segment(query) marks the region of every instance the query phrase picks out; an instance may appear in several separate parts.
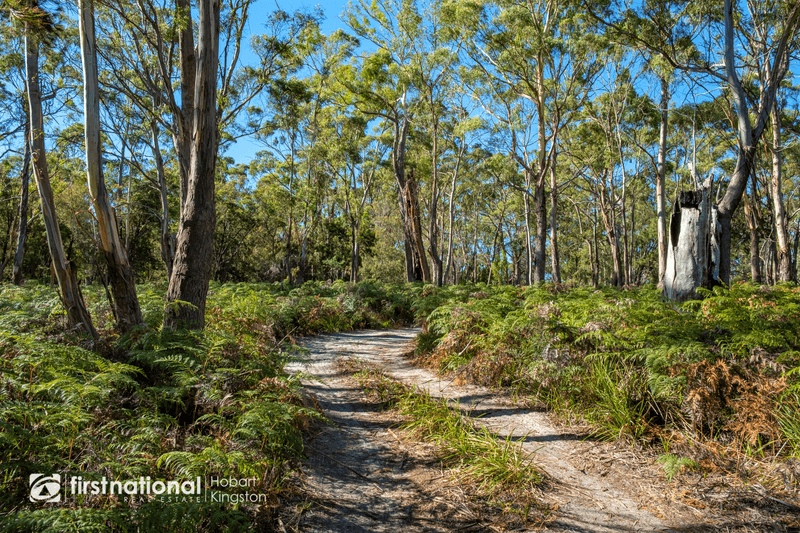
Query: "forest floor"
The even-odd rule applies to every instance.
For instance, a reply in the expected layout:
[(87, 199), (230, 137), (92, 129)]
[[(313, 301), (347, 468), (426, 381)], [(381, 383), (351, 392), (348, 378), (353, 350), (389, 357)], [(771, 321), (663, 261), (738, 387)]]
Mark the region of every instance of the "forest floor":
[[(723, 471), (716, 475), (680, 475), (669, 483), (656, 459), (658, 450), (639, 449), (626, 443), (597, 442), (586, 438), (586, 428), (569, 427), (520, 401), (492, 390), (460, 382), (459, 375), (441, 376), (412, 364), (413, 339), (421, 330), (411, 328), (398, 330), (362, 331), (307, 337), (301, 344), (309, 351), (287, 367), (287, 372), (300, 373), (309, 401), (319, 408), (330, 423), (315, 423), (307, 436), (306, 459), (294, 476), (283, 502), (280, 527), (287, 531), (320, 532), (526, 531), (647, 532), (689, 531), (772, 532), (800, 531), (800, 507), (768, 495), (757, 482), (742, 483)], [(533, 467), (546, 474), (534, 497), (537, 502), (526, 516), (514, 515), (481, 497), (479, 487), (463, 483), (447, 468), (435, 446), (415, 440), (411, 433), (398, 428), (405, 418), (367, 395), (353, 375), (359, 369), (346, 361), (354, 361), (381, 369), (390, 378), (452, 402), (466, 416), (497, 434), (521, 439), (525, 454), (531, 454)]]

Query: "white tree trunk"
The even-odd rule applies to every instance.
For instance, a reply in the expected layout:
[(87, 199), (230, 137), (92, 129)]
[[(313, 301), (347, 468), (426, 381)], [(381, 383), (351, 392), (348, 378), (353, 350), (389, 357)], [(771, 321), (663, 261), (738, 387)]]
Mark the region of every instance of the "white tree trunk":
[(717, 211), (712, 202), (712, 187), (709, 179), (699, 191), (681, 192), (678, 204), (670, 219), (670, 233), (667, 254), (667, 263), (664, 281), (664, 295), (672, 300), (681, 302), (698, 297), (696, 290), (700, 287), (709, 288), (718, 283), (720, 255), (719, 242), (721, 227), (717, 220)]

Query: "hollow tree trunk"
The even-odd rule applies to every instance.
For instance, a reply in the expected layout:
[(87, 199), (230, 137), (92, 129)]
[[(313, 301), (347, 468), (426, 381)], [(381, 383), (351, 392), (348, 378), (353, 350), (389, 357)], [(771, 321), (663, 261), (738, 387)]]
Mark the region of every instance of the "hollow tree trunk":
[(31, 28), (26, 26), (25, 44), (26, 66), (26, 80), (29, 108), (31, 153), (35, 178), (40, 199), (48, 245), (52, 261), (52, 272), (57, 281), (61, 300), (66, 310), (67, 320), (69, 328), (90, 334), (94, 339), (98, 336), (86, 307), (78, 284), (76, 271), (66, 257), (57, 218), (52, 188), (50, 182), (45, 149), (38, 62), (38, 44), (32, 41)]
[(698, 287), (710, 288), (718, 283), (720, 254), (719, 239), (721, 228), (718, 222), (716, 210), (712, 203), (712, 188), (710, 178), (699, 191), (680, 192), (679, 201), (671, 217), (667, 267), (664, 283), (664, 293), (667, 298), (678, 302), (696, 298)]
[(98, 244), (106, 263), (113, 296), (112, 305), (117, 324), (117, 328), (122, 334), (143, 322), (135, 285), (135, 276), (128, 260), (126, 250), (119, 236), (115, 212), (110, 202), (102, 171), (102, 143), (99, 114), (99, 87), (94, 18), (94, 0), (79, 0), (79, 26), (84, 83), (85, 141), (88, 185), (96, 216), (100, 240)]
[(198, 0), (199, 13), (196, 76), (194, 87), (194, 141), (192, 145), (190, 170), (185, 204), (181, 212), (177, 238), (177, 247), (167, 297), (168, 306), (165, 315), (164, 326), (171, 329), (182, 327), (203, 329), (206, 301), (212, 265), (215, 221), (215, 167), (217, 155), (216, 92), (217, 81), (220, 5), (219, 0)]

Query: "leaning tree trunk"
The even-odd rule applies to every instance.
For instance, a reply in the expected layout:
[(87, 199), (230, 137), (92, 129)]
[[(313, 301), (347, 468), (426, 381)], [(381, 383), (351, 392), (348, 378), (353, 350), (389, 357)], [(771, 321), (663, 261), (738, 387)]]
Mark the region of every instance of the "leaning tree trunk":
[(33, 164), (34, 174), (39, 194), (49, 250), (52, 260), (52, 271), (58, 283), (61, 301), (65, 308), (69, 328), (87, 333), (96, 339), (98, 336), (86, 307), (78, 284), (76, 271), (67, 259), (64, 249), (57, 218), (52, 188), (50, 183), (44, 139), (43, 118), (39, 80), (38, 55), (38, 43), (32, 42), (31, 28), (26, 25), (25, 40), (26, 68), (26, 82), (29, 106), (31, 157)]
[(710, 288), (719, 283), (720, 239), (721, 228), (718, 222), (716, 208), (712, 203), (712, 188), (710, 178), (699, 191), (680, 192), (679, 200), (671, 217), (667, 264), (664, 281), (664, 295), (669, 299), (680, 302), (699, 297), (696, 290), (701, 287)]
[(151, 128), (153, 144), (152, 148), (157, 175), (160, 200), (161, 205), (160, 228), (160, 248), (162, 259), (165, 265), (168, 280), (171, 279), (176, 245), (176, 237), (170, 230), (169, 199), (163, 161), (161, 154), (159, 142), (159, 134), (156, 119), (151, 120)]
[(196, 329), (203, 329), (207, 294), (211, 274), (216, 216), (215, 207), (215, 169), (217, 154), (216, 88), (217, 82), (220, 5), (219, 0), (199, 0), (198, 48), (194, 92), (194, 141), (192, 145), (190, 169), (185, 204), (181, 211), (177, 239), (177, 247), (167, 297), (168, 305), (164, 320), (164, 326), (170, 329), (185, 327)]
[(133, 327), (143, 323), (142, 315), (136, 292), (134, 273), (128, 259), (125, 247), (119, 237), (116, 216), (107, 192), (102, 170), (102, 144), (99, 115), (99, 87), (95, 32), (93, 0), (79, 0), (79, 29), (81, 40), (81, 50), (84, 79), (85, 139), (88, 184), (97, 220), (100, 239), (99, 248), (106, 261), (113, 297), (113, 308), (118, 330), (123, 334)]
[(24, 160), (21, 176), (21, 186), (20, 201), (18, 215), (19, 217), (16, 248), (12, 270), (12, 282), (16, 285), (22, 285), (22, 265), (24, 257), (24, 250), (27, 237), (27, 233), (29, 189), (30, 167), (31, 154), (30, 143), (28, 139), (29, 124), (25, 125), (25, 137)]

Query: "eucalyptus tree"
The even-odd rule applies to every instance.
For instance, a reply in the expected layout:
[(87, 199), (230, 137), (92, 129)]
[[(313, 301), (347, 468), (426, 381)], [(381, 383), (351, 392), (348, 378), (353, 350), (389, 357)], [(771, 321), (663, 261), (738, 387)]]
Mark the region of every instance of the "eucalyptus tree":
[(98, 245), (107, 265), (107, 270), (111, 283), (113, 296), (112, 307), (118, 330), (124, 333), (143, 322), (142, 315), (136, 292), (135, 279), (125, 247), (120, 239), (117, 219), (107, 191), (103, 174), (102, 141), (100, 118), (99, 87), (93, 0), (78, 0), (79, 12), (78, 17), (83, 71), (86, 167), (89, 189), (97, 221), (99, 237)]
[[(10, 257), (0, 256), (0, 279), (8, 261), (12, 262), (11, 281), (18, 285), (22, 282), (22, 263), (27, 236), (29, 210), (30, 144), (27, 140), (29, 128), (25, 83), (25, 73), (24, 54), (20, 52), (23, 37), (21, 32), (14, 28), (12, 21), (7, 18), (8, 12), (0, 11), (0, 47), (3, 51), (0, 61), (0, 70), (4, 81), (0, 85), (0, 144), (3, 148), (0, 156), (8, 163), (15, 159), (8, 154), (20, 154), (22, 164), (19, 172), (20, 184), (18, 195), (14, 194), (4, 201), (9, 202), (8, 209), (15, 198), (19, 199), (16, 217), (12, 216), (9, 239), (6, 244), (13, 253)], [(22, 150), (18, 149), (16, 139), (22, 139)], [(6, 177), (10, 177), (11, 168), (3, 170)], [(12, 244), (12, 236), (16, 242)], [(13, 187), (9, 181), (8, 187)]]
[[(646, 34), (637, 36), (635, 32), (628, 32), (643, 46), (658, 54), (673, 68), (717, 83), (730, 95), (735, 113), (735, 150), (736, 164), (720, 201), (713, 208), (710, 189), (700, 195), (686, 195), (686, 208), (700, 213), (700, 217), (688, 216), (676, 222), (668, 250), (683, 267), (670, 273), (668, 261), (668, 296), (680, 300), (695, 296), (696, 287), (713, 285), (717, 271), (719, 281), (728, 285), (731, 280), (731, 235), (732, 219), (745, 191), (754, 165), (759, 141), (769, 124), (778, 88), (789, 70), (791, 56), (798, 47), (796, 36), (800, 27), (800, 4), (773, 2), (760, 4), (754, 9), (745, 9), (744, 3), (725, 0), (722, 10), (711, 4), (690, 3), (671, 13), (672, 23), (681, 28), (681, 32), (666, 41), (648, 39)], [(765, 72), (757, 97), (750, 96), (742, 82), (747, 63), (741, 56), (756, 52), (764, 58)], [(615, 5), (604, 4), (589, 9), (606, 8), (595, 15), (615, 28), (625, 29), (627, 10)], [(744, 50), (735, 43), (747, 42), (746, 33), (754, 34), (763, 29), (759, 37), (761, 50)], [(705, 243), (714, 243), (719, 258), (713, 253), (709, 255)], [(697, 219), (691, 228), (688, 221)]]
[[(548, 225), (545, 187), (548, 175), (551, 179), (551, 210), (556, 208), (557, 185), (555, 173), (549, 173), (555, 163), (559, 131), (574, 117), (589, 89), (600, 65), (593, 60), (594, 39), (571, 5), (557, 2), (519, 2), (499, 0), (495, 2), (467, 4), (456, 2), (448, 2), (448, 20), (466, 36), (466, 49), (472, 69), (470, 89), (485, 111), (495, 119), (499, 131), (504, 131), (509, 155), (522, 168), (524, 179), (521, 189), (525, 206), (527, 265), (526, 283), (544, 282), (546, 263), (546, 246)], [(530, 201), (536, 218), (535, 250), (530, 249)], [(550, 222), (552, 231), (556, 232), (554, 216)], [(557, 263), (552, 272), (559, 278)]]
[(404, 249), (407, 281), (423, 280), (430, 283), (432, 278), (423, 239), (419, 191), (419, 179), (413, 167), (407, 169), (407, 144), (411, 127), (424, 102), (419, 84), (417, 44), (422, 34), (423, 19), (414, 0), (379, 0), (369, 3), (363, 0), (348, 4), (344, 20), (359, 38), (369, 41), (377, 50), (358, 59), (342, 69), (338, 80), (349, 93), (349, 99), (341, 104), (355, 108), (363, 115), (384, 120), (392, 126), (393, 133), (391, 157), (394, 176), (399, 188), (398, 200), (404, 233)]
[(322, 157), (323, 164), (327, 173), (334, 178), (333, 184), (341, 197), (342, 214), (348, 223), (350, 243), (350, 281), (358, 281), (361, 258), (365, 237), (369, 236), (369, 228), (363, 227), (368, 223), (370, 203), (377, 182), (389, 149), (387, 145), (381, 137), (387, 133), (379, 128), (372, 134), (368, 134), (369, 124), (366, 117), (358, 115), (344, 115), (336, 110), (335, 106), (327, 106), (322, 131), (324, 138), (324, 147), (318, 155)]
[(316, 132), (313, 124), (315, 95), (305, 81), (295, 78), (274, 80), (269, 90), (271, 112), (269, 119), (264, 122), (258, 136), (269, 148), (259, 155), (260, 163), (270, 178), (281, 184), (287, 193), (287, 217), (283, 267), (290, 284), (295, 284), (294, 269), (297, 264), (301, 283), (304, 275), (308, 239), (318, 219), (321, 206), (320, 200), (322, 188), (311, 159)]
[(24, 24), (25, 76), (29, 111), (29, 117), (31, 152), (34, 173), (41, 205), (53, 271), (58, 282), (60, 296), (66, 312), (69, 329), (84, 331), (96, 339), (98, 336), (80, 290), (78, 283), (76, 270), (65, 254), (56, 212), (55, 203), (47, 161), (47, 154), (44, 138), (44, 123), (39, 64), (40, 45), (53, 43), (56, 24), (52, 16), (34, 1), (24, 5), (11, 5), (12, 15)]
[[(216, 218), (215, 199), (215, 170), (218, 146), (217, 99), (217, 84), (220, 25), (220, 0), (198, 0), (198, 38), (195, 77), (193, 85), (192, 110), (192, 132), (191, 153), (188, 179), (184, 187), (185, 199), (182, 205), (176, 242), (176, 253), (166, 299), (168, 303), (163, 325), (168, 328), (185, 327), (200, 329), (205, 325), (205, 307), (212, 266), (213, 243)], [(187, 83), (182, 89), (184, 93), (190, 87)], [(184, 105), (182, 112), (189, 111)]]

